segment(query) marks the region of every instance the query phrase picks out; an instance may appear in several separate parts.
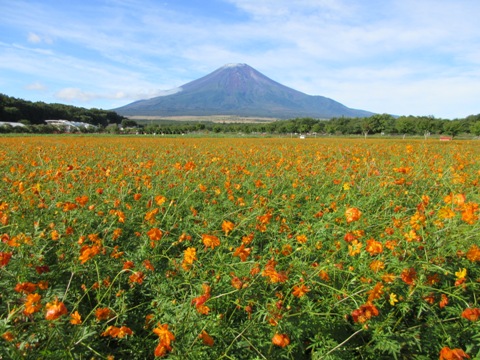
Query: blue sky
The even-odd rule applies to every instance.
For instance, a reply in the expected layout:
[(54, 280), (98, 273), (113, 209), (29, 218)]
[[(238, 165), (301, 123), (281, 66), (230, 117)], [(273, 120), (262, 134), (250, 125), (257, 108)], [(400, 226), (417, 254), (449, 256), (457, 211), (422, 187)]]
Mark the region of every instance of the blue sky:
[(478, 23), (480, 1), (476, 0), (157, 0), (0, 0), (0, 93), (33, 101), (55, 102), (108, 109), (124, 105), (136, 100), (148, 98), (201, 77), (228, 63), (246, 63), (276, 81), (308, 94), (326, 96), (353, 108), (399, 115), (428, 115), (452, 119), (480, 113), (480, 27)]

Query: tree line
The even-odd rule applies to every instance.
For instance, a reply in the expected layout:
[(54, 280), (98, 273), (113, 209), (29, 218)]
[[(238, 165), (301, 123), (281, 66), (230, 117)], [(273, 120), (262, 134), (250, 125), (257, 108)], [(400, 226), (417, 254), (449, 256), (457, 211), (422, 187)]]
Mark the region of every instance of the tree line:
[(416, 135), (427, 136), (439, 134), (454, 136), (461, 134), (469, 134), (480, 137), (480, 114), (467, 116), (466, 118), (449, 120), (436, 118), (432, 116), (402, 116), (398, 117), (388, 114), (376, 114), (366, 118), (337, 117), (327, 120), (308, 118), (299, 118), (269, 122), (253, 123), (226, 123), (200, 122), (154, 123), (146, 125), (138, 125), (135, 121), (126, 118), (113, 111), (97, 109), (89, 109), (61, 104), (47, 104), (43, 102), (32, 102), (0, 94), (0, 122), (24, 123), (28, 127), (22, 128), (0, 127), (0, 132), (18, 132), (47, 133), (58, 132), (58, 127), (44, 124), (47, 119), (61, 119), (86, 123), (98, 126), (98, 130), (88, 129), (81, 129), (86, 132), (97, 131), (121, 132), (121, 128), (131, 128), (122, 132), (137, 132), (152, 134), (177, 134), (209, 132), (218, 133), (231, 133), (300, 134), (363, 135), (377, 134), (394, 135)]
[(323, 120), (311, 118), (298, 118), (287, 120), (280, 120), (267, 123), (207, 123), (157, 124), (150, 124), (143, 127), (142, 131), (146, 133), (153, 133), (176, 134), (196, 132), (233, 133), (243, 133), (247, 134), (254, 133), (279, 134), (319, 134), (342, 135), (365, 135), (373, 134), (396, 135), (420, 135), (426, 137), (432, 135), (445, 135), (456, 136), (460, 134), (471, 134), (480, 137), (480, 114), (469, 116), (463, 119), (439, 119), (432, 116), (403, 116), (397, 117), (387, 114), (376, 114), (366, 118), (337, 117), (327, 120)]

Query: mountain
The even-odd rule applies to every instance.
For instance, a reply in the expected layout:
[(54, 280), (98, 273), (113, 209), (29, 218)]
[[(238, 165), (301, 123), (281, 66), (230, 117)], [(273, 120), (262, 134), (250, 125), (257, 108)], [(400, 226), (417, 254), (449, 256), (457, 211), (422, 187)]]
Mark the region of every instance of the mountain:
[(217, 115), (233, 115), (249, 117), (291, 118), (300, 117), (328, 118), (345, 116), (350, 117), (368, 117), (374, 113), (366, 111), (349, 108), (338, 102), (326, 97), (308, 95), (278, 83), (246, 64), (228, 64), (203, 77), (171, 90), (165, 92), (161, 95), (150, 99), (137, 101), (113, 110), (124, 116), (177, 116), (194, 115), (198, 116)]

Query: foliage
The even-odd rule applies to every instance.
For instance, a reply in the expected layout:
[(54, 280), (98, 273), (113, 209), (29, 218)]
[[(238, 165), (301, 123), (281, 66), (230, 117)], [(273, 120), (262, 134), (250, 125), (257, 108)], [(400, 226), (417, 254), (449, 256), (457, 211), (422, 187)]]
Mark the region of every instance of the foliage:
[(175, 359), (310, 359), (445, 358), (464, 352), (472, 357), (480, 355), (479, 259), (480, 143), (468, 142), (300, 139), (171, 139), (147, 137), (81, 137), (9, 137), (0, 142), (1, 178), (0, 187), (0, 358), (146, 359), (163, 356)]
[(82, 122), (95, 125), (107, 126), (109, 124), (120, 124), (124, 118), (113, 111), (97, 109), (88, 109), (61, 104), (47, 104), (43, 102), (33, 102), (15, 98), (0, 94), (0, 121), (7, 122), (21, 122), (26, 120), (29, 124), (34, 125), (44, 124), (44, 120), (53, 119), (61, 119)]

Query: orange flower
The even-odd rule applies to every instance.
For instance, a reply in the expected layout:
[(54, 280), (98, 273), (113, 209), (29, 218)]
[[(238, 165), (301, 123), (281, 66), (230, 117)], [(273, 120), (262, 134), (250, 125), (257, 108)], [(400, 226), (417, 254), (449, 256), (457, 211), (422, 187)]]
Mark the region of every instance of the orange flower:
[(108, 308), (97, 308), (95, 312), (95, 315), (98, 321), (103, 320), (108, 320), (112, 315), (112, 313), (110, 309)]
[(475, 214), (477, 213), (479, 209), (479, 205), (475, 203), (467, 203), (463, 205), (462, 210), (462, 220), (468, 224), (472, 225), (480, 218)]
[(161, 195), (157, 195), (156, 197), (155, 195), (155, 203), (159, 206), (160, 206), (164, 203), (165, 203), (167, 199), (166, 197)]
[(159, 213), (159, 209), (157, 208), (156, 208), (152, 210), (147, 212), (144, 218), (145, 218), (146, 222), (147, 221), (151, 224), (153, 224), (155, 221), (155, 216)]
[(80, 325), (82, 323), (81, 316), (78, 311), (76, 311), (69, 316), (71, 316), (70, 323), (73, 325)]
[(349, 254), (350, 256), (354, 256), (360, 254), (363, 244), (357, 240), (353, 240), (348, 247)]
[(232, 275), (231, 285), (235, 288), (238, 289), (238, 290), (242, 288), (243, 284), (243, 283), (240, 278), (239, 278), (233, 274)]
[(234, 228), (234, 223), (227, 220), (224, 220), (222, 224), (222, 229), (225, 233), (225, 235), (228, 235)]
[(443, 347), (440, 352), (439, 356), (439, 360), (457, 360), (468, 359), (471, 357), (465, 353), (462, 349), (451, 349), (448, 347)]
[(474, 262), (480, 262), (480, 248), (476, 245), (472, 245), (468, 251), (467, 252), (466, 256), (469, 261)]
[(395, 279), (395, 275), (393, 274), (388, 273), (383, 275), (382, 276), (382, 281), (384, 281), (386, 283), (393, 283)]
[(267, 263), (263, 272), (262, 271), (262, 276), (267, 277), (269, 277), (271, 283), (282, 283), (284, 282), (288, 279), (285, 273), (281, 272), (277, 272), (275, 268), (277, 263), (272, 257)]
[(81, 262), (81, 264), (83, 264), (94, 257), (95, 256), (99, 253), (100, 253), (100, 247), (96, 245), (91, 245), (93, 246), (83, 246), (80, 251), (80, 254), (79, 259)]
[(369, 264), (370, 269), (376, 273), (385, 268), (385, 265), (383, 261), (378, 260), (374, 260)]
[(362, 213), (358, 208), (352, 207), (351, 208), (347, 208), (345, 212), (345, 216), (348, 224), (349, 223), (359, 220), (362, 214)]
[(250, 254), (251, 252), (251, 248), (245, 248), (245, 244), (243, 242), (239, 248), (238, 246), (233, 254), (234, 257), (239, 257), (242, 262), (245, 262)]
[(151, 241), (159, 241), (163, 237), (163, 233), (160, 229), (156, 228), (151, 228), (147, 233)]
[(202, 236), (202, 240), (205, 246), (205, 247), (213, 249), (218, 246), (220, 245), (220, 241), (217, 236), (204, 234)]
[(367, 244), (365, 250), (370, 253), (371, 257), (372, 256), (379, 254), (383, 252), (383, 247), (382, 243), (373, 239), (369, 239), (368, 241), (367, 239)]
[(461, 316), (466, 319), (473, 322), (476, 321), (478, 321), (480, 318), (480, 309), (478, 308), (467, 308), (462, 312)]
[(80, 206), (85, 206), (89, 199), (89, 197), (84, 195), (82, 196), (76, 197), (75, 200)]
[(133, 335), (133, 331), (128, 327), (124, 326), (118, 327), (114, 326), (110, 326), (100, 335), (103, 336), (110, 336), (113, 338), (123, 338), (128, 335)]
[(175, 340), (175, 336), (168, 329), (168, 324), (164, 324), (162, 325), (158, 324), (158, 326), (152, 330), (159, 338), (159, 343), (155, 350), (154, 354), (157, 358), (165, 355), (169, 352), (172, 351), (171, 342)]
[(40, 310), (42, 306), (40, 302), (41, 298), (41, 295), (40, 295), (36, 293), (32, 294), (28, 294), (25, 303), (25, 307), (24, 312), (23, 310), (24, 315), (30, 315)]
[(204, 329), (201, 334), (199, 336), (200, 339), (202, 339), (203, 343), (204, 344), (211, 347), (214, 345), (214, 340)]
[(63, 302), (59, 302), (56, 298), (53, 303), (47, 303), (46, 307), (47, 311), (45, 317), (48, 320), (55, 320), (64, 315), (68, 313), (68, 311), (66, 307)]
[(196, 249), (193, 247), (188, 247), (184, 252), (184, 259), (182, 263), (182, 268), (187, 271), (188, 271), (195, 260), (197, 260), (196, 253)]
[(301, 235), (297, 235), (296, 238), (297, 241), (302, 244), (305, 244), (307, 241), (308, 240), (306, 235), (302, 234)]
[(323, 270), (322, 269), (319, 273), (319, 277), (324, 281), (328, 282), (330, 279), (329, 275), (328, 275), (327, 271)]
[(383, 286), (381, 283), (377, 283), (373, 289), (367, 292), (368, 296), (368, 302), (371, 302), (375, 300), (380, 298), (383, 293)]
[(293, 288), (292, 294), (296, 297), (300, 298), (307, 294), (310, 290), (311, 289), (307, 286), (303, 284), (299, 285), (295, 285)]
[(273, 345), (278, 346), (283, 348), (289, 345), (290, 344), (290, 340), (287, 334), (278, 334), (278, 333), (273, 336), (272, 341)]

